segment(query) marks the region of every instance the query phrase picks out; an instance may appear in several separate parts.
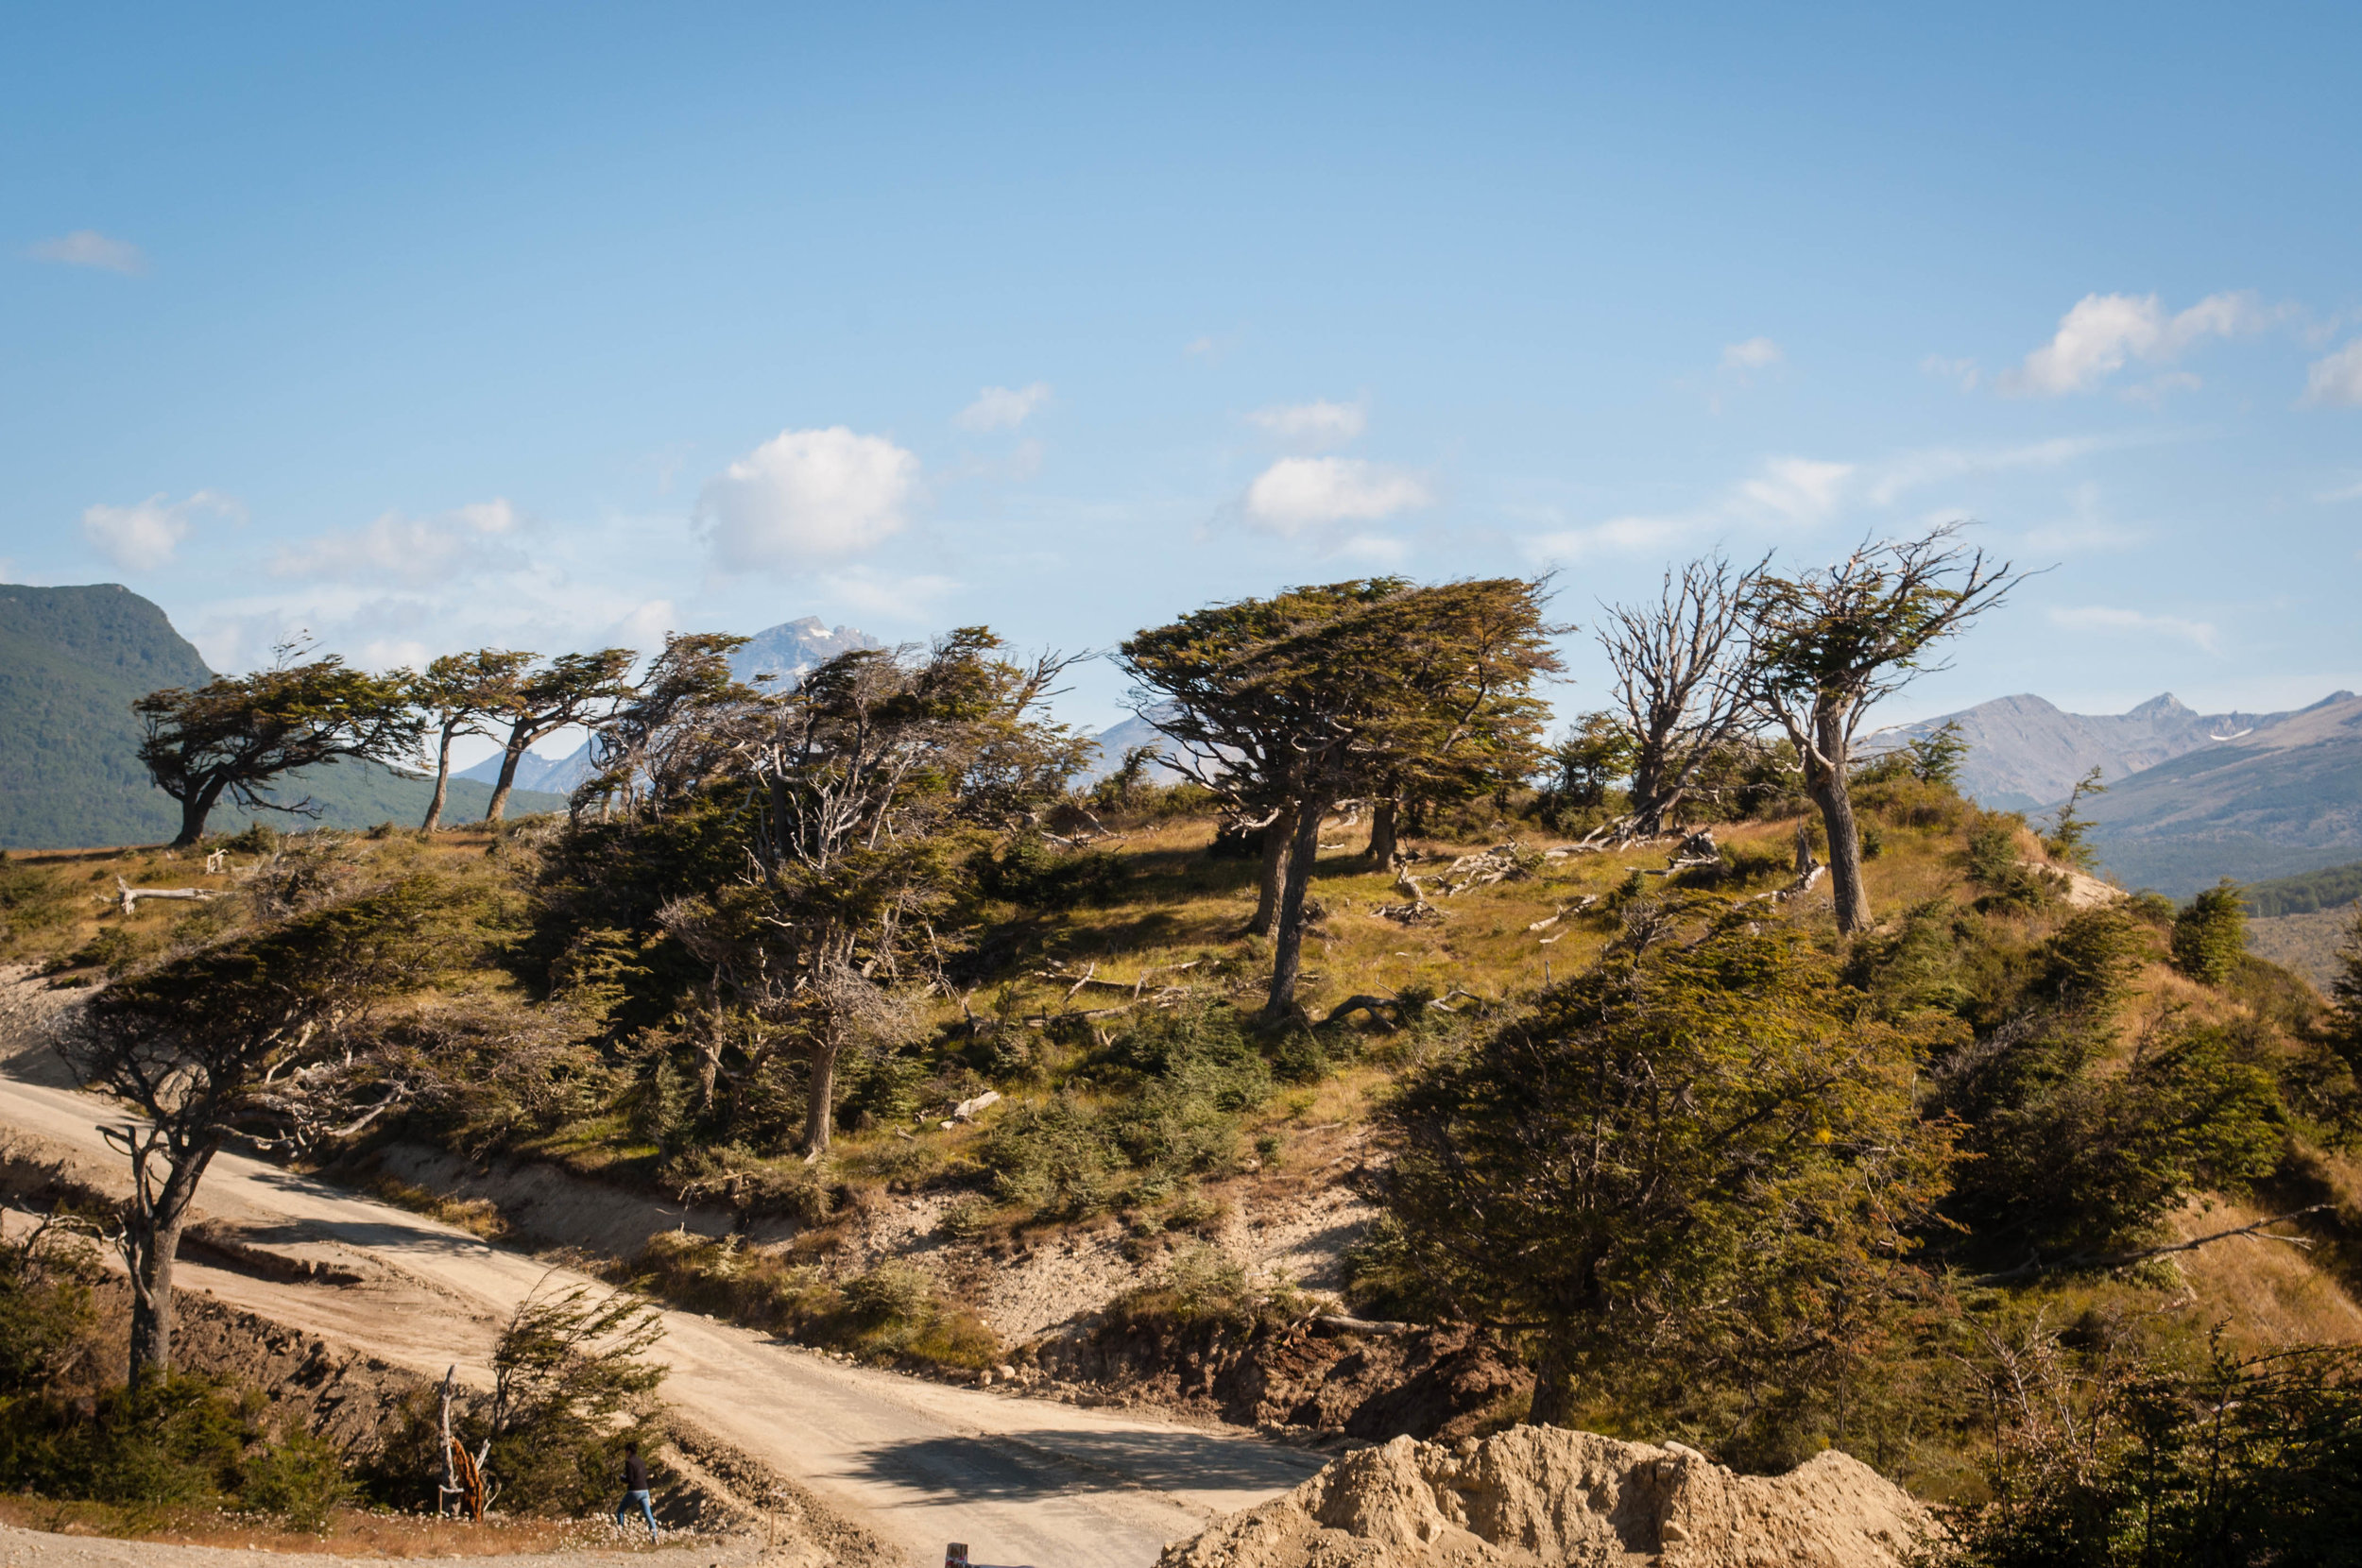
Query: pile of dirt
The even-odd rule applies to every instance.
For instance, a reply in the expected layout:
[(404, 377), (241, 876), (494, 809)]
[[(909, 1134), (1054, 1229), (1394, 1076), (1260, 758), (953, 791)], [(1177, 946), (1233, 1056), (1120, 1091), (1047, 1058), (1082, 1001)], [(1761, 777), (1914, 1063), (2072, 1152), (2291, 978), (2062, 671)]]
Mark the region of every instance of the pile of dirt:
[(1236, 1424), (1345, 1435), (1376, 1441), (1398, 1436), (1453, 1439), (1471, 1433), (1506, 1404), (1531, 1391), (1532, 1374), (1496, 1336), (1466, 1325), (1429, 1326), (1384, 1325), (1380, 1333), (1314, 1319), (1288, 1325), (1102, 1321), (1081, 1332), (1036, 1342), (1019, 1354), (1026, 1374), (1056, 1381), (1093, 1385), (1124, 1400), (1217, 1417)]
[(1285, 1496), (1224, 1519), (1198, 1537), (1167, 1547), (1158, 1568), (1476, 1568), (1513, 1563), (1652, 1564), (1669, 1568), (1895, 1568), (1934, 1528), (1932, 1515), (1908, 1494), (1848, 1456), (1828, 1450), (1780, 1477), (1741, 1476), (1679, 1446), (1658, 1447), (1553, 1428), (1519, 1426), (1490, 1439), (1438, 1446), (1402, 1438), (1341, 1459)]

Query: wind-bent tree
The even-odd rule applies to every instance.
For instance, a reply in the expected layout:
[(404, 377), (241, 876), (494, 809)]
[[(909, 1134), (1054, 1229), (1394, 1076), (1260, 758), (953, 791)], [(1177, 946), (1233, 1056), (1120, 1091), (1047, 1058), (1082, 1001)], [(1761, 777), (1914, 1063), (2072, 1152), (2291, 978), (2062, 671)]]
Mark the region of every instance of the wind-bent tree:
[(750, 711), (761, 696), (760, 689), (736, 680), (728, 657), (750, 639), (727, 634), (671, 634), (634, 692), (596, 726), (590, 744), (593, 775), (573, 792), (573, 804), (577, 813), (594, 802), (605, 811), (620, 809), (627, 820), (659, 815), (721, 774), (735, 757), (740, 735), (729, 716)]
[(985, 827), (1005, 826), (1028, 807), (1056, 796), (1082, 763), (1089, 742), (1036, 715), (1067, 660), (1051, 655), (1024, 665), (999, 656), (1000, 639), (984, 628), (961, 628), (927, 652), (865, 650), (845, 654), (811, 673), (797, 689), (731, 717), (746, 799), (748, 873), (740, 885), (667, 906), (663, 925), (712, 971), (714, 994), (736, 1004), (742, 1076), (780, 1052), (799, 1057), (807, 1067), (804, 1151), (814, 1158), (830, 1145), (837, 1066), (848, 1049), (897, 1046), (925, 1026), (894, 983), (934, 963), (931, 921), (955, 901)]
[(1462, 796), (1526, 777), (1537, 760), (1544, 707), (1530, 692), (1533, 679), (1560, 668), (1542, 612), (1546, 583), (1498, 578), (1419, 588), (1389, 578), (1355, 581), (1211, 608), (1123, 643), (1121, 664), (1141, 687), (1135, 708), (1183, 749), (1174, 760), (1242, 811), (1264, 816), (1272, 834), (1285, 822), (1266, 1018), (1283, 1018), (1294, 1006), (1307, 898), (1322, 817), (1339, 802), (1380, 782), (1421, 799)]
[(146, 731), (138, 754), (159, 787), (181, 804), (182, 823), (175, 846), (188, 846), (202, 838), (211, 811), (225, 796), (247, 809), (317, 815), (309, 798), (287, 805), (275, 798), (271, 781), (290, 772), (349, 758), (395, 763), (415, 754), (423, 724), (412, 708), (406, 672), (379, 676), (347, 667), (336, 655), (303, 663), (289, 662), (297, 649), (284, 646), (275, 666), (243, 676), (222, 676), (195, 690), (176, 688), (153, 691), (132, 704)]
[(1848, 936), (1868, 928), (1872, 917), (1862, 876), (1860, 840), (1848, 788), (1854, 738), (1866, 710), (1932, 667), (1924, 661), (1929, 649), (2001, 602), (2019, 578), (2009, 566), (1955, 543), (1956, 526), (1944, 524), (1913, 540), (1859, 545), (1846, 559), (1823, 571), (1785, 579), (1761, 570), (1750, 575), (1741, 593), (1748, 622), (1744, 689), (1751, 712), (1784, 730), (1801, 758), (1805, 788), (1823, 818), (1838, 929)]
[(1865, 1010), (1802, 930), (1709, 901), (1652, 942), (1617, 948), (1469, 1051), (1446, 1056), (1408, 1079), (1385, 1113), (1401, 1149), (1386, 1178), (1386, 1205), (1401, 1228), (1403, 1275), (1446, 1315), (1532, 1334), (1537, 1376), (1531, 1419), (1564, 1425), (1579, 1411), (1642, 1410), (1715, 1433), (1720, 1447), (1762, 1436), (1745, 1428), (1843, 1382), (1891, 1304), (1914, 1287), (1913, 1233), (1948, 1187), (1949, 1127), (1919, 1116), (1913, 1094), (1921, 1042)]
[(1664, 835), (1673, 814), (1696, 788), (1702, 770), (1747, 729), (1750, 717), (1738, 678), (1747, 577), (1720, 557), (1707, 557), (1666, 573), (1659, 600), (1650, 605), (1610, 606), (1598, 636), (1615, 675), (1613, 689), (1629, 739), (1630, 810), (1616, 830), (1618, 843)]
[(1294, 634), (1412, 588), (1408, 578), (1383, 577), (1290, 589), (1268, 600), (1245, 600), (1202, 608), (1167, 626), (1141, 632), (1120, 647), (1118, 663), (1136, 683), (1133, 710), (1177, 749), (1163, 760), (1214, 793), (1236, 821), (1263, 834), (1257, 909), (1248, 926), (1257, 935), (1275, 935), (1306, 760), (1294, 741), (1314, 718), (1288, 708), (1269, 690), (1247, 696), (1242, 684), (1259, 652)]
[(435, 832), (447, 801), (452, 745), (458, 735), (484, 735), (495, 702), (514, 686), (534, 656), (528, 653), (485, 648), (469, 654), (440, 656), (410, 685), (413, 703), (421, 710), (425, 728), (435, 733), (437, 742), (434, 790), (420, 831)]
[(130, 1162), (134, 1185), (120, 1240), (132, 1284), (130, 1366), (133, 1385), (172, 1366), (174, 1264), (197, 1187), (212, 1158), (233, 1136), (265, 1147), (302, 1148), (356, 1133), (412, 1094), (415, 1082), (401, 1053), (378, 1047), (369, 1027), (371, 1004), (424, 983), (445, 950), (434, 925), (445, 893), (423, 878), (295, 917), (274, 928), (175, 959), (148, 972), (113, 982), (93, 999), (80, 1028), (61, 1045), (85, 1078), (128, 1100), (141, 1118), (106, 1131)]
[(626, 676), (638, 655), (630, 649), (609, 648), (595, 653), (563, 655), (522, 675), (491, 693), (488, 716), (506, 729), (501, 766), (484, 821), (494, 824), (502, 821), (521, 758), (535, 741), (571, 725), (596, 723), (632, 695)]

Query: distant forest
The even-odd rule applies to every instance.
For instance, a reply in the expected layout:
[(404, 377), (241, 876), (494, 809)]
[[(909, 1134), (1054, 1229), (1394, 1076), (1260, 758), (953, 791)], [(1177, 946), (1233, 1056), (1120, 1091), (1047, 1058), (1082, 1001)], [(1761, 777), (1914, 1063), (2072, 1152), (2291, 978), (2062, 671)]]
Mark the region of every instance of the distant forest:
[(2243, 891), (2242, 896), (2255, 915), (2263, 918), (2309, 913), (2352, 903), (2362, 895), (2362, 862), (2354, 862), (2253, 884)]

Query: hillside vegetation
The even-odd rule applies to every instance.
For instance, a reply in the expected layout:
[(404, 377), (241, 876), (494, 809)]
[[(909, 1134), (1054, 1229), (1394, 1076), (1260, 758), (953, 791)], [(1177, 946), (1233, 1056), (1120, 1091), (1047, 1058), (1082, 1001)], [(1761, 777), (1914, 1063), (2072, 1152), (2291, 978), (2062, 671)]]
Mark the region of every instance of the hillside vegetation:
[[(1982, 810), (1959, 794), (1954, 737), (1854, 760), (1847, 718), (1884, 677), (1833, 624), (1929, 624), (1892, 586), (1958, 605), (1943, 577), (2006, 588), (1937, 537), (1791, 582), (1703, 563), (1669, 582), (1663, 625), (1758, 615), (1779, 634), (1681, 716), (1595, 714), (1546, 749), (1529, 682), (1551, 667), (1537, 584), (1357, 581), (1209, 608), (1124, 645), (1129, 669), (1193, 707), (1167, 731), (1223, 769), (1162, 788), (1145, 753), (1078, 793), (1086, 742), (1038, 713), (1060, 660), (1016, 661), (981, 627), (918, 649), (847, 653), (783, 694), (731, 680), (732, 638), (677, 638), (618, 702), (574, 810), (491, 830), (246, 833), (171, 851), (18, 857), (0, 868), (0, 952), (91, 995), (79, 1059), (196, 1139), (258, 1138), (363, 1180), (402, 1147), (552, 1163), (612, 1191), (727, 1209), (730, 1235), (669, 1227), (608, 1267), (643, 1289), (868, 1359), (951, 1375), (1109, 1387), (1241, 1419), (1363, 1436), (1476, 1436), (1525, 1419), (1695, 1447), (1742, 1470), (1777, 1471), (1833, 1445), (1967, 1514), (1988, 1561), (2049, 1516), (2165, 1518), (2187, 1497), (2250, 1499), (2279, 1465), (2336, 1465), (2362, 1424), (2341, 1345), (2361, 1340), (2362, 955), (2341, 968), (2334, 1000), (2246, 949), (2237, 890), (2130, 897), (2082, 874), (2086, 825)], [(1325, 1215), (1288, 1274), (1245, 1242)], [(133, 1369), (169, 1366), (168, 1312), (133, 1320)], [(134, 1247), (169, 1248), (179, 1198), (128, 1216)], [(503, 1219), (414, 1181), (384, 1191), (496, 1229)], [(204, 1075), (204, 1105), (154, 1093), (156, 1059)], [(2229, 1438), (2206, 1401), (2290, 1412)], [(1748, 717), (1779, 703), (1783, 740)]]

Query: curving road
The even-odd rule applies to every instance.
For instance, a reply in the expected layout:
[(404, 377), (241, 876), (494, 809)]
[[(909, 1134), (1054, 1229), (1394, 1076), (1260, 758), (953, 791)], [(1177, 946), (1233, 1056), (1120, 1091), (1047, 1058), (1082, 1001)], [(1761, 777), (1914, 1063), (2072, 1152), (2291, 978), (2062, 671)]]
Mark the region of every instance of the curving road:
[[(1166, 1542), (1196, 1532), (1211, 1515), (1249, 1506), (1310, 1475), (1322, 1459), (1251, 1438), (990, 1391), (952, 1388), (853, 1366), (694, 1314), (669, 1311), (659, 1356), (670, 1366), (664, 1397), (714, 1433), (801, 1482), (840, 1513), (905, 1550), (914, 1565), (940, 1564), (946, 1542), (967, 1542), (977, 1561), (1054, 1568), (1146, 1568)], [(200, 1195), (200, 1210), (276, 1253), (326, 1263), (345, 1284), (282, 1283), (183, 1260), (180, 1287), (203, 1292), (436, 1377), (453, 1361), (481, 1369), (497, 1328), (519, 1300), (548, 1279), (584, 1280), (454, 1228), (248, 1158), (224, 1154), (213, 1162)], [(123, 1170), (96, 1133), (110, 1104), (52, 1081), (32, 1057), (0, 1066), (0, 1129), (40, 1140), (30, 1150), (44, 1158), (70, 1156), (80, 1172), (123, 1189)]]

